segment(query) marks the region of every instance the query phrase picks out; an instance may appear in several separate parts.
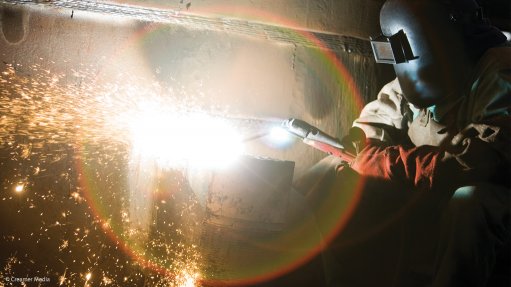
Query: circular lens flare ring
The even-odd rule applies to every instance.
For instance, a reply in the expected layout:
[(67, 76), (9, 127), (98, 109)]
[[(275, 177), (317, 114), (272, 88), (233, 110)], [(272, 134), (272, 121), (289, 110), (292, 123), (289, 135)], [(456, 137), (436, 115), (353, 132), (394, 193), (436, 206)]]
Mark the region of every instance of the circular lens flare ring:
[[(165, 131), (172, 131), (171, 125), (158, 124), (147, 131), (148, 126), (142, 123), (150, 123), (154, 121), (163, 123), (168, 121), (164, 118), (171, 119), (175, 125), (186, 119), (173, 111), (167, 111), (159, 116), (154, 112), (162, 109), (158, 106), (155, 110), (148, 109), (140, 115), (128, 115), (132, 118), (128, 121), (132, 138), (132, 151), (157, 158), (160, 164), (165, 164), (169, 167), (183, 165), (188, 166), (194, 161), (182, 157), (176, 161), (173, 157), (165, 159), (164, 153), (156, 152), (160, 150), (168, 151), (172, 147), (163, 143), (174, 143), (180, 140), (179, 134), (165, 135)], [(335, 74), (339, 81), (347, 86), (351, 94), (351, 99), (354, 105), (360, 110), (363, 102), (357, 87), (351, 75), (342, 62), (337, 58), (335, 54), (327, 49), (321, 49), (324, 45), (313, 34), (302, 31), (297, 31), (300, 37), (305, 38), (310, 44), (319, 48), (317, 54), (318, 60), (332, 66)], [(261, 276), (236, 278), (229, 279), (229, 283), (253, 282), (260, 282), (274, 278), (291, 270), (319, 252), (322, 246), (320, 243), (308, 245), (308, 250), (296, 258), (281, 264), (281, 268), (273, 274), (265, 274)], [(170, 270), (150, 260), (144, 252), (137, 249), (117, 231), (107, 228), (111, 234), (116, 240), (124, 243), (124, 251), (144, 266), (164, 274), (176, 274)], [(96, 188), (88, 187), (86, 191), (91, 198), (87, 201), (95, 211), (98, 217), (105, 218), (99, 211), (103, 204), (91, 194), (100, 192)], [(145, 41), (149, 34), (155, 32), (158, 26), (150, 26), (155, 28), (142, 30), (126, 42), (126, 46), (137, 44), (141, 41)], [(203, 143), (196, 150), (196, 155), (214, 140), (204, 137), (192, 137), (192, 143), (196, 140)], [(338, 224), (325, 232), (331, 237), (343, 222), (332, 219)], [(267, 19), (270, 13), (261, 16), (262, 19)], [(208, 277), (197, 281), (209, 282)], [(113, 55), (112, 59), (116, 59), (122, 55)], [(144, 114), (149, 115), (147, 120), (143, 120)], [(211, 279), (211, 283), (216, 283), (218, 279)], [(162, 130), (155, 127), (159, 125), (163, 125)], [(282, 22), (290, 22), (285, 19), (281, 19)], [(194, 150), (187, 145), (187, 150)], [(205, 163), (203, 158), (198, 163)], [(86, 177), (85, 182), (92, 180)], [(82, 168), (88, 169), (81, 163)], [(159, 142), (160, 137), (164, 139)], [(192, 130), (188, 128), (187, 132)]]

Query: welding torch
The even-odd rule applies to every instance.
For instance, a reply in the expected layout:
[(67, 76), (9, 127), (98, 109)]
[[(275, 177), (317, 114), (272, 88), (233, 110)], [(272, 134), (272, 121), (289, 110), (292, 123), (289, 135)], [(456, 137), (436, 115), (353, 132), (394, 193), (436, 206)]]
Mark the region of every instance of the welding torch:
[(353, 162), (355, 155), (347, 151), (338, 139), (329, 135), (315, 127), (302, 120), (291, 118), (282, 122), (282, 128), (294, 135), (302, 139), (304, 143), (331, 155), (336, 156), (349, 163)]

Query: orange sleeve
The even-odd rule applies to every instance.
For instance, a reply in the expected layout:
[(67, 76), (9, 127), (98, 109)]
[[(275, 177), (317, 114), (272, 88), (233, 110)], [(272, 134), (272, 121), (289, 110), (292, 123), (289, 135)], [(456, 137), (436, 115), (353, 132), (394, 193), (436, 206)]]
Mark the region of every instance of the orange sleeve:
[[(464, 150), (458, 155), (452, 155), (438, 147), (430, 146), (423, 146), (407, 148), (402, 146), (394, 146), (382, 147), (375, 144), (366, 146), (357, 156), (351, 167), (360, 174), (364, 176), (400, 182), (410, 187), (422, 190), (430, 190), (438, 188), (445, 189), (451, 189), (479, 181), (492, 180), (496, 173), (502, 169), (502, 162), (498, 153), (493, 150), (489, 145), (477, 139), (471, 139), (464, 143)], [(478, 158), (472, 162), (476, 164), (467, 165), (463, 159), (467, 154)]]

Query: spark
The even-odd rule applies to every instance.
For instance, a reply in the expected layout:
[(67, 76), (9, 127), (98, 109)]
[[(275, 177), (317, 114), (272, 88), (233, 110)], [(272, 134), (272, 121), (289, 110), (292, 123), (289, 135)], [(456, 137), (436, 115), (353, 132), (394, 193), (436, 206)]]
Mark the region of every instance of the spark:
[(59, 286), (62, 286), (66, 280), (67, 267), (64, 272), (59, 278)]
[(113, 280), (106, 276), (105, 275), (102, 279), (103, 284), (107, 285), (112, 284)]
[(199, 277), (199, 273), (192, 273), (186, 270), (182, 270), (178, 275), (176, 279), (177, 287), (197, 287), (196, 283)]
[(109, 229), (111, 226), (111, 220), (109, 219), (106, 221), (102, 222), (102, 227), (105, 229)]
[[(41, 201), (57, 202), (61, 194), (58, 187), (43, 195), (36, 186), (39, 181), (54, 185), (65, 183), (62, 195), (74, 204), (84, 202), (87, 192), (81, 190), (73, 181), (82, 179), (103, 182), (107, 179), (105, 194), (117, 183), (106, 178), (101, 169), (116, 163), (120, 157), (127, 161), (135, 155), (156, 159), (158, 163), (165, 167), (198, 165), (210, 167), (227, 164), (234, 161), (243, 150), (237, 130), (224, 119), (210, 116), (208, 111), (193, 109), (193, 103), (188, 96), (162, 94), (163, 87), (146, 88), (141, 80), (128, 80), (137, 85), (127, 84), (122, 78), (119, 82), (99, 83), (95, 80), (97, 73), (83, 69), (74, 75), (58, 75), (37, 65), (18, 68), (6, 64), (6, 70), (0, 76), (0, 81), (5, 88), (0, 94), (0, 147), (13, 151), (11, 160), (18, 162), (21, 167), (16, 167), (12, 174), (16, 174), (8, 186), (12, 193), (35, 192), (40, 202), (29, 202), (29, 207), (40, 216), (39, 232), (29, 234), (35, 243), (45, 239), (48, 233), (62, 231), (62, 237), (57, 239), (54, 249), (48, 252), (60, 251), (72, 254), (81, 254), (78, 245), (90, 247), (88, 251), (97, 260), (101, 255), (91, 241), (97, 238), (95, 231), (96, 227), (110, 229), (118, 222), (106, 220), (96, 222), (92, 225), (75, 223), (71, 220), (81, 215), (74, 209), (64, 211), (56, 209), (55, 214), (62, 222), (47, 219), (53, 216), (53, 211), (43, 208)], [(174, 250), (176, 245), (170, 245), (166, 253), (173, 268), (173, 274), (180, 274), (179, 281), (170, 286), (192, 287), (196, 285), (199, 277), (198, 268), (189, 261), (197, 261), (193, 250), (185, 250), (179, 253)], [(67, 268), (63, 274), (54, 270), (45, 271), (60, 275), (57, 281), (59, 285), (70, 285), (91, 284), (92, 272), (67, 273)], [(59, 166), (69, 159), (83, 164), (85, 169), (95, 170), (89, 177), (81, 172), (75, 175), (74, 170), (64, 173), (59, 172)], [(123, 222), (129, 222), (129, 213), (117, 209)], [(66, 84), (71, 76), (80, 78), (80, 84)], [(127, 227), (123, 234), (142, 233), (136, 229)], [(186, 234), (189, 230), (183, 227), (176, 231), (178, 235)], [(84, 265), (89, 264), (77, 258), (69, 261)], [(105, 276), (100, 280), (105, 285), (110, 283), (111, 279)], [(172, 204), (171, 200), (161, 200), (162, 204)], [(127, 260), (117, 267), (134, 263)], [(84, 219), (89, 221), (90, 215), (86, 212)], [(28, 169), (24, 164), (36, 163)], [(170, 221), (169, 227), (180, 225)], [(183, 245), (177, 245), (179, 250), (187, 248)], [(123, 281), (132, 281), (127, 276)], [(102, 278), (95, 272), (95, 278)], [(23, 178), (28, 174), (31, 178)]]
[(83, 199), (78, 192), (73, 192), (72, 194), (71, 192), (71, 197), (75, 199), (78, 202), (82, 202), (83, 200)]
[(15, 190), (16, 193), (20, 193), (24, 191), (25, 185), (21, 183), (17, 185), (16, 185), (14, 190)]
[(69, 245), (69, 244), (68, 240), (62, 240), (62, 243), (59, 247), (59, 251), (63, 251), (62, 250), (67, 248)]

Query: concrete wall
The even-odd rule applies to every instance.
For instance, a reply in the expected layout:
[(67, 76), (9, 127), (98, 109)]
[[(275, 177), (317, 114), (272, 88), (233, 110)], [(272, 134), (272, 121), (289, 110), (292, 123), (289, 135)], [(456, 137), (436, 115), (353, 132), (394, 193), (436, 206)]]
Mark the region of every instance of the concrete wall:
[[(392, 67), (376, 65), (371, 55), (363, 52), (364, 39), (379, 32), (377, 17), (382, 0), (261, 0), (81, 1), (63, 1), (36, 1), (41, 5), (0, 5), (0, 236), (0, 282), (6, 278), (29, 276), (51, 276), (50, 285), (87, 286), (184, 286), (200, 266), (213, 266), (223, 262), (214, 248), (209, 262), (202, 262), (197, 253), (197, 239), (229, 251), (233, 243), (225, 241), (224, 231), (211, 224), (210, 239), (204, 239), (204, 219), (212, 175), (199, 170), (161, 170), (153, 160), (130, 154), (125, 122), (133, 121), (133, 112), (148, 99), (157, 103), (149, 108), (171, 111), (168, 106), (205, 111), (233, 122), (248, 137), (285, 118), (294, 117), (305, 120), (339, 138), (347, 131), (362, 105), (374, 97), (382, 85), (393, 77)], [(295, 179), (325, 155), (299, 142), (285, 148), (273, 147), (261, 139), (247, 142), (247, 153), (295, 162)], [(289, 204), (283, 200), (279, 206), (260, 204), (261, 208), (272, 208), (296, 214), (298, 221), (312, 225), (299, 227), (303, 234), (288, 237), (300, 251), (308, 252), (308, 245), (300, 246), (302, 237), (315, 236), (311, 214), (303, 207), (303, 197), (290, 191)], [(312, 270), (296, 270), (297, 286), (315, 286), (323, 272), (320, 261)], [(318, 46), (314, 35), (333, 41), (337, 49), (329, 50)], [(341, 200), (332, 200), (338, 205), (351, 201), (343, 193), (339, 193)], [(177, 275), (171, 280), (162, 275), (162, 270)], [(204, 145), (208, 145), (210, 138), (203, 138)], [(254, 225), (267, 225), (264, 220)]]
[[(313, 123), (333, 135), (340, 136), (344, 133), (357, 113), (358, 105), (375, 95), (382, 82), (382, 71), (369, 56), (339, 52), (335, 53), (322, 51), (318, 49), (222, 31), (198, 30), (188, 26), (180, 26), (136, 21), (121, 17), (60, 8), (51, 8), (44, 6), (5, 6), (2, 19), (3, 38), (0, 42), (3, 63), (2, 69), (6, 69), (6, 64), (15, 64), (20, 73), (37, 74), (33, 65), (49, 70), (54, 75), (61, 75), (60, 83), (88, 88), (94, 86), (99, 90), (113, 84), (120, 86), (122, 81), (139, 86), (161, 85), (163, 94), (203, 108), (216, 110), (226, 114), (250, 118), (280, 118), (297, 117)], [(374, 13), (377, 5), (373, 2), (363, 9), (358, 9), (361, 17), (342, 17), (330, 15), (335, 11), (343, 13), (354, 9), (355, 2), (320, 1), (302, 1), (288, 7), (282, 3), (240, 1), (234, 6), (229, 6), (229, 0), (214, 6), (208, 1), (193, 2), (189, 10), (196, 11), (220, 9), (222, 13), (246, 16), (241, 11), (257, 9), (287, 18), (307, 28), (343, 33), (352, 26), (362, 30), (364, 26), (350, 22), (367, 18), (369, 28), (373, 23), (364, 13)], [(297, 161), (297, 175), (323, 155), (300, 145), (294, 147), (290, 150), (276, 152), (263, 146), (254, 146), (251, 153)], [(356, 100), (355, 90), (360, 91), (361, 98)], [(338, 68), (346, 69), (344, 75)], [(181, 7), (177, 0), (176, 6), (171, 8)]]
[[(7, 195), (1, 203), (4, 235), (17, 243), (2, 242), (0, 259), (14, 258), (21, 263), (5, 274), (21, 274), (29, 266), (40, 275), (62, 276), (69, 285), (82, 285), (90, 268), (94, 283), (113, 281), (124, 286), (140, 286), (152, 279), (133, 259), (133, 252), (144, 249), (166, 264), (182, 259), (175, 254), (188, 252), (174, 243), (195, 239), (199, 236), (205, 195), (209, 186), (210, 174), (159, 170), (152, 161), (126, 156), (125, 138), (115, 128), (126, 124), (116, 120), (119, 115), (130, 121), (130, 114), (122, 114), (139, 104), (145, 97), (158, 99), (159, 103), (174, 103), (188, 109), (200, 109), (231, 120), (248, 136), (266, 125), (291, 117), (301, 118), (338, 137), (346, 132), (363, 102), (375, 96), (380, 87), (392, 74), (376, 65), (371, 56), (343, 51), (329, 51), (314, 46), (308, 37), (286, 29), (285, 33), (310, 45), (273, 40), (252, 34), (136, 20), (107, 13), (101, 14), (44, 5), (1, 5), (0, 62), (0, 182)], [(264, 23), (281, 33), (280, 27), (290, 27), (360, 37), (373, 33), (377, 2), (335, 1), (312, 1), (305, 1), (236, 1), (195, 1), (187, 8), (188, 1), (164, 1), (174, 8), (199, 16), (234, 17), (247, 23)], [(284, 149), (274, 148), (260, 139), (247, 143), (247, 153), (295, 162), (295, 178), (326, 155), (298, 142)], [(29, 188), (26, 194), (11, 196), (12, 188), (19, 180)], [(143, 3), (157, 8), (163, 0)], [(275, 16), (246, 13), (258, 10)], [(20, 221), (31, 228), (18, 229)], [(129, 251), (119, 253), (118, 246)], [(124, 1), (116, 4), (138, 4)], [(47, 231), (33, 234), (35, 229)]]
[(207, 15), (214, 17), (228, 17), (288, 26), (309, 30), (329, 32), (366, 39), (371, 36), (379, 33), (379, 24), (378, 20), (379, 10), (384, 1), (380, 0), (359, 1), (353, 0), (338, 1), (334, 0), (284, 0), (278, 1), (264, 0), (260, 1), (240, 0), (222, 0), (218, 1), (198, 0), (189, 0), (183, 1), (179, 0), (167, 1), (154, 0), (148, 1), (132, 1), (118, 0), (112, 2), (162, 9), (170, 9), (194, 14)]

